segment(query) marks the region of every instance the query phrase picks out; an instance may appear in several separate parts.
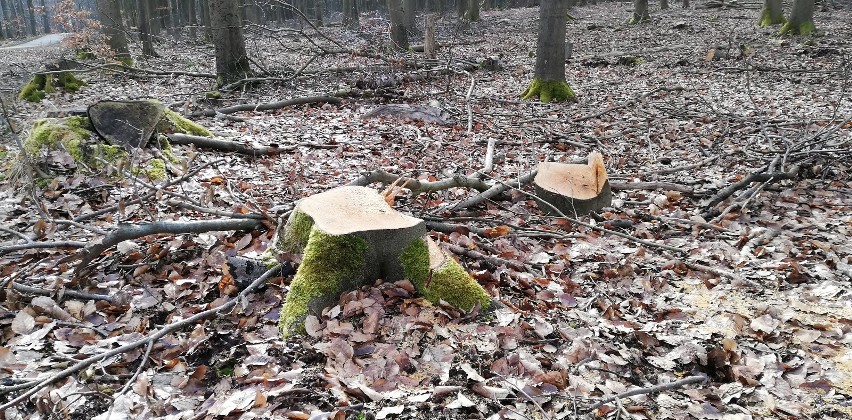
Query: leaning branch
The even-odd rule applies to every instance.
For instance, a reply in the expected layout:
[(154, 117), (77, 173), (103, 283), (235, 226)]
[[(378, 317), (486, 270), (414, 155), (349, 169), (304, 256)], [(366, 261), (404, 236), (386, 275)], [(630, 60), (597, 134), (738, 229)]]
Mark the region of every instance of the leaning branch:
[(349, 183), (350, 186), (364, 186), (374, 183), (380, 183), (388, 185), (395, 182), (399, 182), (414, 193), (424, 193), (439, 191), (457, 187), (474, 189), (478, 191), (485, 191), (491, 188), (490, 185), (477, 178), (460, 175), (442, 179), (437, 181), (424, 181), (392, 174), (382, 170), (377, 170), (363, 175)]
[(174, 144), (184, 145), (193, 144), (199, 148), (216, 150), (226, 152), (230, 152), (253, 156), (259, 156), (274, 155), (295, 150), (299, 146), (315, 148), (330, 149), (337, 148), (339, 145), (333, 144), (300, 143), (296, 145), (282, 147), (277, 145), (265, 146), (253, 146), (235, 141), (177, 133), (167, 135), (170, 141)]
[(76, 269), (78, 273), (105, 250), (121, 242), (154, 234), (170, 234), (201, 233), (213, 231), (245, 230), (254, 229), (261, 225), (260, 220), (250, 219), (222, 219), (218, 220), (209, 220), (178, 222), (164, 221), (138, 225), (128, 224), (119, 225), (118, 229), (110, 233), (100, 240), (86, 247), (78, 257), (82, 259)]

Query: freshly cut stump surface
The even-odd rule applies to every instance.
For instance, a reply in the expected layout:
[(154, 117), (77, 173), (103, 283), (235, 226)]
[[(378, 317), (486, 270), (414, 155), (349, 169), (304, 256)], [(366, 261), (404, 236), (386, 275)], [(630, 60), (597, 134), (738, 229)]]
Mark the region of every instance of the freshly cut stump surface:
[[(597, 151), (589, 154), (588, 164), (567, 164), (551, 162), (539, 163), (538, 171), (533, 182), (537, 196), (558, 209), (565, 215), (584, 215), (598, 210), (611, 204), (612, 194), (602, 156)], [(559, 214), (551, 207), (540, 202), (538, 206), (548, 214)]]

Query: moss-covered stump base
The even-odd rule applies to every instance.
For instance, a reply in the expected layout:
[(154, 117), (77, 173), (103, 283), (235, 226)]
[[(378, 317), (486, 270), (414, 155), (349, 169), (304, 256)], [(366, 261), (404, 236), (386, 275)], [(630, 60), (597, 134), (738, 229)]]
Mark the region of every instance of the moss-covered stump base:
[(576, 101), (576, 95), (568, 83), (562, 80), (543, 80), (536, 78), (531, 82), (529, 86), (521, 95), (522, 99), (526, 100), (538, 98), (540, 101), (545, 103), (553, 101), (560, 102), (568, 101), (572, 102)]
[(300, 200), (270, 251), (285, 250), (292, 252), (304, 252), (303, 260), (296, 273), (280, 315), (280, 327), (283, 336), (304, 332), (304, 321), (308, 314), (320, 315), (323, 309), (338, 301), (340, 294), (371, 284), (377, 280), (394, 281), (408, 278), (427, 299), (434, 302), (442, 300), (468, 311), (475, 306), (486, 308), (491, 304), (487, 293), (453, 260), (439, 251), (431, 251), (425, 239), (426, 229), (422, 220), (398, 212), (389, 206), (377, 191), (364, 187), (341, 187)]
[(51, 159), (54, 165), (63, 161), (63, 166), (72, 165), (77, 166), (81, 164), (93, 169), (97, 169), (103, 167), (103, 161), (111, 161), (124, 156), (124, 150), (119, 147), (102, 144), (95, 140), (88, 118), (81, 116), (73, 116), (65, 118), (49, 118), (38, 120), (34, 123), (29, 135), (23, 145), (23, 150), (33, 161), (40, 162), (43, 156), (60, 151), (66, 151), (71, 157), (74, 162), (66, 162), (61, 159)]
[(19, 93), (18, 99), (33, 102), (39, 102), (49, 94), (56, 92), (58, 87), (69, 93), (75, 93), (86, 83), (79, 79), (70, 72), (58, 72), (60, 73), (35, 74)]
[[(546, 162), (539, 164), (537, 173), (533, 183), (538, 197), (551, 205), (539, 203), (539, 207), (548, 214), (580, 215), (584, 215), (610, 205), (612, 198), (611, 190), (602, 157), (599, 152), (592, 152), (589, 156), (588, 164), (567, 164), (551, 162)], [(558, 213), (553, 207), (559, 210)]]
[(812, 21), (808, 21), (800, 24), (795, 24), (790, 22), (786, 22), (780, 30), (780, 34), (789, 35), (804, 35), (806, 36), (812, 34), (815, 30), (815, 26)]
[(779, 13), (774, 17), (768, 8), (764, 7), (761, 13), (761, 17), (759, 22), (759, 26), (763, 27), (767, 27), (776, 25), (785, 24), (786, 20), (783, 15)]
[(630, 25), (646, 23), (651, 21), (650, 15), (646, 12), (644, 14), (640, 14), (634, 13), (628, 22)]

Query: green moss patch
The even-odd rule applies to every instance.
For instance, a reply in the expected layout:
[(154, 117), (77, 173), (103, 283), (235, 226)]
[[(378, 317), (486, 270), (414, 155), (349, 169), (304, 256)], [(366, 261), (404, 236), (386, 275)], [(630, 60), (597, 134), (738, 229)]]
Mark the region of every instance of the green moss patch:
[(425, 240), (419, 239), (412, 242), (403, 252), (400, 256), (400, 261), (406, 274), (418, 291), (430, 302), (437, 303), (442, 300), (458, 308), (465, 310), (470, 310), (478, 303), (482, 309), (488, 309), (491, 304), (491, 298), (454, 259), (448, 258), (438, 269), (430, 270), (429, 249)]
[(527, 89), (521, 95), (522, 99), (526, 100), (538, 98), (542, 102), (547, 103), (553, 101), (560, 102), (567, 101), (576, 102), (576, 96), (573, 90), (565, 81), (557, 80), (543, 80), (536, 78), (531, 83)]
[(68, 152), (76, 162), (79, 162), (91, 168), (100, 168), (104, 166), (100, 158), (109, 162), (124, 158), (126, 154), (123, 148), (116, 146), (91, 142), (89, 141), (92, 137), (91, 127), (88, 117), (74, 116), (63, 119), (42, 119), (35, 122), (29, 136), (25, 141), (23, 149), (29, 156), (39, 156), (42, 150), (55, 150), (62, 148)]
[(76, 93), (85, 82), (77, 78), (73, 73), (67, 72), (60, 72), (62, 73), (35, 74), (31, 79), (21, 90), (18, 96), (19, 100), (25, 100), (31, 102), (39, 102), (46, 97), (47, 94), (55, 92), (57, 87), (61, 87), (65, 91), (69, 93)]
[(793, 24), (790, 22), (785, 23), (780, 30), (780, 34), (791, 35), (808, 35), (812, 34), (815, 30), (815, 26), (812, 20), (798, 25)]
[(330, 295), (336, 299), (343, 290), (347, 290), (347, 280), (356, 277), (364, 268), (364, 255), (368, 247), (366, 241), (354, 235), (333, 236), (316, 229), (311, 229), (303, 259), (298, 271), (291, 283), (289, 292), (280, 314), (279, 325), (283, 338), (293, 333), (304, 333), (304, 320), (310, 308), (322, 308), (334, 302), (324, 302)]
[(786, 19), (780, 14), (775, 20), (771, 15), (768, 8), (764, 7), (762, 10), (761, 17), (759, 22), (759, 26), (763, 27), (767, 27), (786, 23)]
[(178, 133), (206, 137), (212, 137), (212, 133), (202, 126), (190, 120), (183, 117), (175, 112), (168, 109), (165, 109), (163, 113), (163, 118), (157, 127), (157, 131), (163, 133)]

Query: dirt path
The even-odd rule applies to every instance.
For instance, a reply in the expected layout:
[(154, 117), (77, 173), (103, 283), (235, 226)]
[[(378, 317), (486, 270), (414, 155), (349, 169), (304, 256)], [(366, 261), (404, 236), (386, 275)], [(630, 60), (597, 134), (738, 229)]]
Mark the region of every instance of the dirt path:
[(48, 34), (20, 44), (10, 46), (0, 47), (0, 50), (27, 49), (32, 48), (38, 48), (56, 45), (58, 44), (70, 34), (66, 33), (54, 33), (52, 34)]

